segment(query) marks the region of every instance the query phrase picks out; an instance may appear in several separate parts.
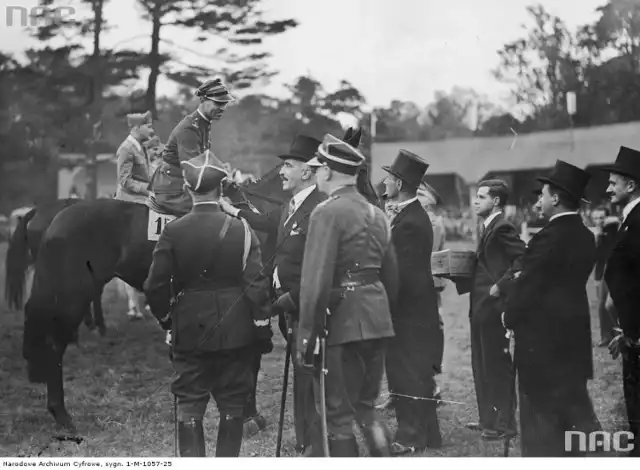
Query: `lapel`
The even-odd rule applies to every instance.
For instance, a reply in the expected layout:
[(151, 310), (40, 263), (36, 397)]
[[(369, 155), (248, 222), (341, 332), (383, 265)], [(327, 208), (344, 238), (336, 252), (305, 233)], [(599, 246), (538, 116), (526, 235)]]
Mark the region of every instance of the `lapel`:
[(413, 201), (413, 202), (404, 207), (392, 220), (391, 223), (391, 227), (392, 229), (400, 223), (404, 217), (406, 217), (413, 209), (412, 205), (413, 206), (416, 204), (420, 204), (419, 201)]
[(486, 242), (488, 239), (490, 234), (494, 229), (498, 221), (503, 218), (503, 214), (500, 213), (491, 220), (491, 221), (484, 231), (480, 240), (478, 244), (477, 252), (478, 256), (484, 254), (484, 249)]
[(280, 223), (279, 237), (281, 241), (290, 234), (293, 227), (297, 224), (298, 226), (303, 224), (305, 220), (307, 220), (312, 212), (320, 201), (321, 197), (321, 194), (316, 187), (307, 197), (300, 206), (287, 221), (289, 200), (287, 202)]

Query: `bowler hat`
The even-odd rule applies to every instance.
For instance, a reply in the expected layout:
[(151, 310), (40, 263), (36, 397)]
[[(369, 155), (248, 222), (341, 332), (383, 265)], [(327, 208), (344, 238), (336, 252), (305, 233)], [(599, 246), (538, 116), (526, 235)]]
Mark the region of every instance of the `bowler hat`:
[(427, 163), (418, 156), (402, 148), (391, 166), (383, 166), (382, 169), (399, 178), (413, 188), (417, 188), (420, 184), (429, 166)]
[(623, 146), (621, 146), (615, 162), (614, 164), (601, 167), (602, 170), (630, 177), (640, 182), (640, 152), (636, 150)]
[(292, 159), (304, 162), (307, 162), (314, 157), (321, 143), (321, 141), (309, 136), (298, 134), (295, 137), (288, 152), (278, 156), (282, 159)]
[(189, 160), (181, 162), (181, 166), (183, 171), (183, 177), (188, 187), (195, 193), (207, 193), (219, 187), (223, 179), (229, 175), (224, 165), (210, 150), (206, 150), (205, 152)]
[(578, 202), (581, 200), (588, 202), (583, 197), (584, 192), (591, 175), (582, 169), (561, 160), (557, 160), (554, 168), (549, 176), (545, 177), (538, 177), (535, 179), (545, 184), (549, 184), (568, 193), (568, 194), (574, 201)]

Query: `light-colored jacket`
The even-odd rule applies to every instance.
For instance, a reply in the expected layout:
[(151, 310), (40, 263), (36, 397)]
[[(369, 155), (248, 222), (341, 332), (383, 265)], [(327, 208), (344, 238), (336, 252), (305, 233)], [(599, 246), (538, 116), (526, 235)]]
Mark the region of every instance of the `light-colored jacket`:
[(117, 187), (115, 199), (125, 200), (133, 202), (144, 203), (147, 199), (149, 192), (147, 188), (150, 178), (150, 167), (149, 160), (143, 147), (135, 138), (129, 135), (120, 146), (117, 151)]

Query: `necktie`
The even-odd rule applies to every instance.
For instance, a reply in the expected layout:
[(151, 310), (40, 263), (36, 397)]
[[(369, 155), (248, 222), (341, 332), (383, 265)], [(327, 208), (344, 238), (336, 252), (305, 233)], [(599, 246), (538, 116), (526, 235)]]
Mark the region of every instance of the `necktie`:
[(288, 219), (292, 216), (295, 211), (295, 203), (293, 198), (292, 198), (289, 203), (288, 215), (287, 219)]

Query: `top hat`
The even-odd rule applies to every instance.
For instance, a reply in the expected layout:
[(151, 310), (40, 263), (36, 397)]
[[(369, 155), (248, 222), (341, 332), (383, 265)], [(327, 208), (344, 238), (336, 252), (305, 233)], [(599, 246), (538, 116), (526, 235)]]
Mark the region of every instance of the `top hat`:
[(382, 166), (382, 169), (404, 181), (413, 188), (417, 188), (420, 184), (430, 164), (427, 163), (418, 156), (406, 150), (401, 149), (398, 154), (395, 160), (391, 166)]
[(292, 159), (304, 162), (307, 162), (312, 159), (315, 155), (321, 142), (315, 138), (299, 134), (295, 136), (295, 137), (288, 152), (277, 157), (283, 159)]
[(317, 149), (316, 157), (308, 161), (308, 165), (316, 167), (326, 165), (331, 169), (340, 173), (354, 176), (357, 175), (359, 169), (366, 159), (362, 153), (354, 147), (330, 134), (325, 134), (323, 141)]
[(549, 184), (567, 192), (572, 199), (577, 202), (582, 200), (588, 202), (583, 197), (584, 192), (591, 175), (582, 169), (561, 160), (557, 160), (554, 168), (549, 176), (545, 177), (538, 177), (535, 179), (545, 184)]
[(602, 170), (630, 177), (636, 180), (640, 181), (640, 152), (636, 150), (623, 146), (621, 146), (615, 162), (614, 164), (601, 167)]
[(216, 102), (225, 103), (235, 101), (235, 99), (229, 92), (226, 86), (219, 77), (208, 81), (198, 87), (195, 94), (202, 99), (208, 99)]
[(227, 170), (222, 162), (209, 150), (189, 160), (181, 162), (181, 166), (183, 171), (183, 177), (188, 187), (195, 193), (207, 193), (219, 187), (223, 179), (228, 176)]

